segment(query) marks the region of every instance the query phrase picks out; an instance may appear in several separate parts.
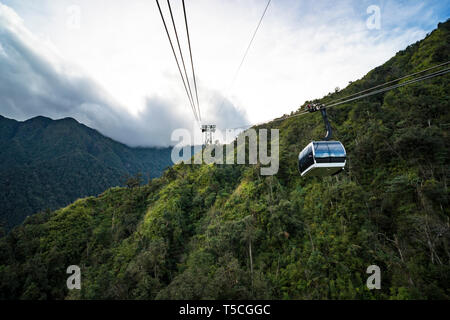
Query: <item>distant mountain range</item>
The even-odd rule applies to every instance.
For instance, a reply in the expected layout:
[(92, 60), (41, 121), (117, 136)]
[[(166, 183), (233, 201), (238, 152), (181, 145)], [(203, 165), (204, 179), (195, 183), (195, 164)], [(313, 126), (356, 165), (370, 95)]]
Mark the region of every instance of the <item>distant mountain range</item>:
[(45, 209), (53, 210), (64, 206), (81, 197), (97, 195), (110, 187), (121, 185), (124, 176), (141, 172), (144, 178), (160, 176), (164, 169), (172, 165), (170, 156), (172, 148), (132, 148), (104, 136), (97, 131), (77, 122), (71, 118), (55, 120), (40, 116), (21, 122), (0, 116), (0, 223), (3, 223), (7, 230), (20, 223), (29, 215)]

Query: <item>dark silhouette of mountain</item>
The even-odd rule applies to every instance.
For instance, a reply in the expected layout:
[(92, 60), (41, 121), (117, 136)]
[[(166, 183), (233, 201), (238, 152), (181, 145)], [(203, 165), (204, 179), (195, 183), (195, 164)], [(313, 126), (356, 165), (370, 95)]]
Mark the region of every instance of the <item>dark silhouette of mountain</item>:
[(27, 216), (42, 210), (48, 209), (52, 210), (65, 206), (79, 198), (98, 194), (111, 187), (122, 185), (124, 177), (142, 173), (144, 178), (160, 176), (164, 169), (171, 165), (171, 148), (132, 148), (104, 136), (97, 131), (77, 122), (71, 118), (55, 120), (40, 116), (21, 122), (0, 116), (0, 218), (8, 229), (22, 222)]

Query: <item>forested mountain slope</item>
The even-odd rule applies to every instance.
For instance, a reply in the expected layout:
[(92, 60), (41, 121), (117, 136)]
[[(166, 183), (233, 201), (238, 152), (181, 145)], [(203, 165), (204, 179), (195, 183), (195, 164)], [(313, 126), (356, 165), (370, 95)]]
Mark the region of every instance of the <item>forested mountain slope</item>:
[[(176, 165), (145, 186), (133, 189), (113, 188), (99, 196), (79, 200), (66, 208), (33, 216), (0, 240), (0, 296), (4, 299), (248, 299), (256, 298), (297, 299), (448, 299), (450, 295), (449, 157), (450, 145), (449, 76), (447, 75), (329, 109), (329, 116), (335, 129), (336, 138), (345, 144), (349, 161), (344, 174), (323, 178), (301, 178), (297, 170), (297, 155), (310, 140), (322, 137), (324, 129), (320, 114), (297, 117), (260, 126), (280, 129), (280, 171), (276, 176), (261, 177), (258, 165)], [(450, 60), (450, 23), (446, 22), (422, 41), (412, 45), (343, 90), (321, 99), (324, 103)], [(66, 287), (66, 268), (70, 265), (81, 266), (82, 289), (69, 292)], [(366, 268), (377, 264), (381, 269), (381, 290), (368, 290)]]
[(54, 210), (65, 206), (79, 198), (99, 194), (110, 187), (122, 185), (121, 178), (125, 175), (132, 175), (140, 172), (156, 177), (160, 176), (165, 169), (171, 165), (171, 148), (131, 148), (104, 136), (95, 130), (87, 127), (70, 118), (55, 121), (44, 117), (38, 117), (22, 122), (17, 121), (0, 116), (0, 221), (9, 229), (23, 222), (26, 217), (41, 210), (50, 209)]

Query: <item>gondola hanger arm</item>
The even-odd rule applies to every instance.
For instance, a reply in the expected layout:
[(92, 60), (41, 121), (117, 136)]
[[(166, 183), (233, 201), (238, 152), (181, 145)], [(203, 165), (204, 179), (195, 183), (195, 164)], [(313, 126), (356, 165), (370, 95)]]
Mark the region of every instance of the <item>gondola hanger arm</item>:
[(329, 141), (332, 137), (332, 128), (327, 115), (326, 106), (323, 104), (316, 103), (312, 104), (309, 104), (306, 106), (306, 110), (311, 113), (319, 111), (321, 112), (323, 120), (324, 120), (325, 127), (327, 132), (325, 138), (324, 136), (324, 141)]

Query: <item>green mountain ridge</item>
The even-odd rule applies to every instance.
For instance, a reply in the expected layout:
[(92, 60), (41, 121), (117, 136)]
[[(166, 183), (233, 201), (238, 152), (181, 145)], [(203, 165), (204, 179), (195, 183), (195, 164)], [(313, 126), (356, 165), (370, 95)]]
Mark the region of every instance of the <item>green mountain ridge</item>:
[[(323, 124), (319, 113), (266, 124), (258, 128), (280, 128), (280, 170), (276, 176), (260, 177), (259, 165), (175, 165), (145, 186), (134, 188), (111, 188), (99, 196), (79, 200), (65, 208), (32, 216), (0, 241), (0, 298), (5, 299), (402, 299), (450, 299), (449, 161), (450, 153), (449, 124), (449, 76), (445, 75), (330, 109), (329, 116), (335, 131), (335, 137), (345, 145), (348, 155), (346, 171), (338, 176), (321, 178), (301, 178), (297, 169), (297, 154), (311, 141), (323, 136)], [(446, 21), (423, 40), (412, 45), (346, 88), (317, 101), (325, 103), (450, 60), (450, 22)], [(66, 268), (77, 264), (81, 269), (81, 290), (68, 291)], [(381, 268), (381, 290), (368, 290), (366, 268), (375, 264)]]
[(65, 206), (79, 198), (99, 194), (110, 187), (122, 185), (121, 178), (126, 175), (133, 175), (139, 172), (156, 177), (160, 176), (165, 169), (171, 165), (171, 148), (132, 148), (104, 136), (97, 131), (79, 123), (73, 118), (54, 120), (41, 116), (20, 122), (0, 116), (0, 173), (0, 222), (5, 223), (7, 229), (22, 223), (25, 217), (45, 209), (54, 210)]

